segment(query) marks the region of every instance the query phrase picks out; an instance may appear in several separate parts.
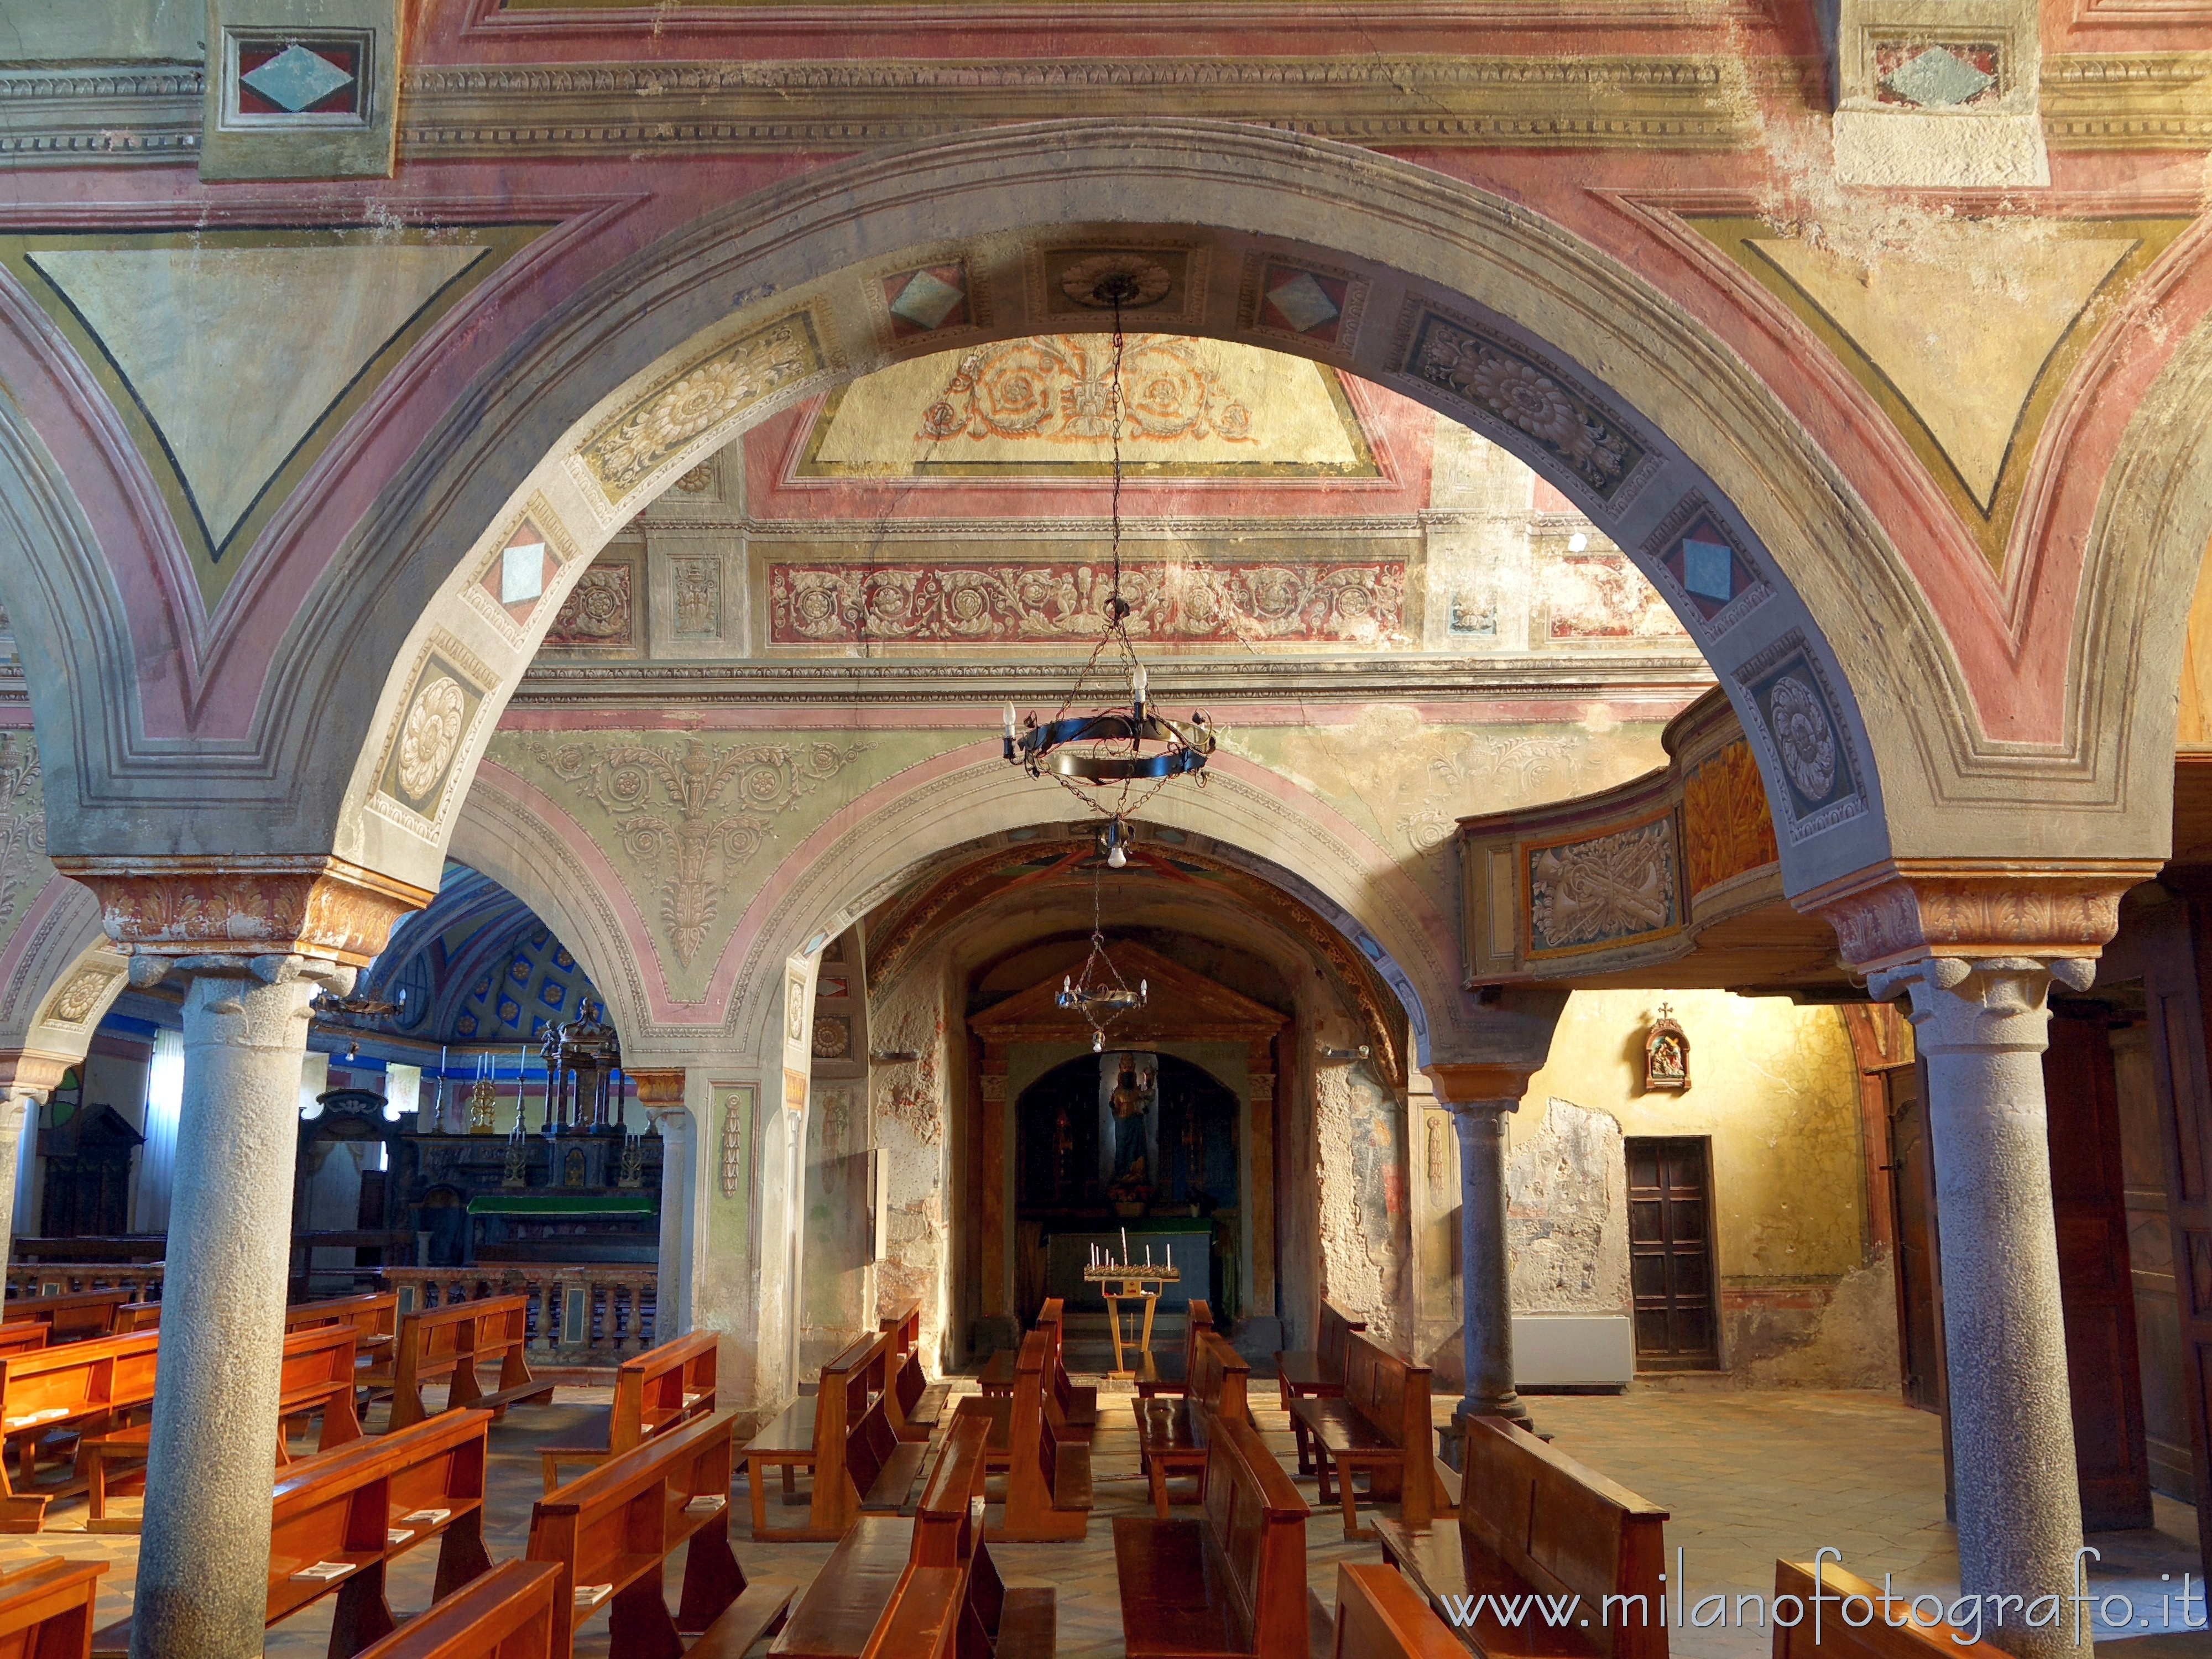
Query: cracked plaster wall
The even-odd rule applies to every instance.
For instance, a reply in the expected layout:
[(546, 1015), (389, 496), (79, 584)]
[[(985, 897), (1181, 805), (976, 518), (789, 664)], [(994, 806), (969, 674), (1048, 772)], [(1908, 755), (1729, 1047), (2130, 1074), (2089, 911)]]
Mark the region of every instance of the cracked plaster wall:
[(950, 1071), (943, 963), (926, 956), (878, 989), (869, 1003), (871, 1039), (880, 1052), (914, 1052), (916, 1060), (872, 1066), (872, 1093), (875, 1143), (885, 1152), (888, 1192), (888, 1235), (876, 1273), (879, 1308), (918, 1297), (923, 1302), (922, 1349), (927, 1356), (943, 1356), (947, 1316), (948, 1215), (951, 1152), (946, 1102)]
[(1406, 1109), (1404, 1103), (1362, 1065), (1322, 1067), (1315, 1078), (1314, 1150), (1317, 1188), (1322, 1295), (1352, 1320), (1364, 1319), (1377, 1340), (1395, 1342), (1410, 1327), (1412, 1305), (1410, 1219), (1407, 1199)]

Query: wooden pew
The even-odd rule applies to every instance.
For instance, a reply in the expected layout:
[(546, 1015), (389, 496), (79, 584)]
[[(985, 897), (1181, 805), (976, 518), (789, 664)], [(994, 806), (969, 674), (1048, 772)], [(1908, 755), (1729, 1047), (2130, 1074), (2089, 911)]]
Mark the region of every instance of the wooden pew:
[(286, 1309), (286, 1328), (288, 1332), (331, 1324), (344, 1324), (356, 1330), (361, 1365), (365, 1369), (387, 1367), (398, 1337), (398, 1301), (397, 1292), (372, 1292), (325, 1298), (294, 1304)]
[[(538, 1501), (533, 1510), (527, 1558), (556, 1564), (559, 1571), (552, 1659), (571, 1659), (576, 1631), (604, 1606), (610, 1612), (610, 1659), (647, 1659), (688, 1651), (696, 1659), (738, 1659), (756, 1640), (782, 1625), (794, 1589), (791, 1585), (749, 1584), (727, 1538), (736, 1412), (717, 1410), (616, 1455)], [(681, 1544), (685, 1553), (678, 1611), (670, 1615), (662, 1589), (665, 1559)], [(678, 1632), (700, 1633), (687, 1651)]]
[(550, 1659), (553, 1645), (559, 1571), (556, 1564), (516, 1559), (501, 1563), (362, 1652), (359, 1659)]
[(1322, 1504), (1332, 1502), (1332, 1474), (1340, 1485), (1346, 1537), (1372, 1536), (1358, 1527), (1353, 1477), (1362, 1469), (1368, 1473), (1371, 1498), (1398, 1498), (1404, 1526), (1427, 1527), (1434, 1509), (1434, 1432), (1431, 1419), (1430, 1370), (1356, 1331), (1347, 1335), (1344, 1391), (1340, 1397), (1303, 1395), (1291, 1405), (1293, 1424), (1302, 1424), (1310, 1437)]
[(937, 1659), (957, 1651), (970, 1659), (1050, 1659), (1055, 1643), (1056, 1600), (1052, 1589), (1006, 1590), (985, 1545), (981, 1523), (991, 1413), (972, 1410), (956, 1413), (912, 1522), (880, 1516), (863, 1516), (817, 1575), (770, 1650), (774, 1659)]
[[(1607, 1595), (1642, 1596), (1654, 1608), (1663, 1589), (1665, 1512), (1504, 1419), (1479, 1417), (1467, 1425), (1464, 1494), (1456, 1526), (1419, 1528), (1382, 1517), (1376, 1524), (1386, 1559), (1400, 1568), (1441, 1617), (1451, 1618), (1446, 1599), (1482, 1592), (1579, 1595), (1584, 1607), (1602, 1608)], [(1654, 1613), (1648, 1621), (1594, 1620), (1589, 1628), (1544, 1629), (1542, 1652), (1607, 1659), (1667, 1659), (1668, 1632)], [(1536, 1627), (1505, 1628), (1486, 1610), (1471, 1628), (1455, 1628), (1462, 1644), (1479, 1653), (1530, 1653)]]
[(0, 1357), (42, 1350), (48, 1346), (50, 1328), (36, 1320), (0, 1324)]
[(900, 1440), (887, 1409), (889, 1391), (876, 1395), (845, 1438), (844, 1475), (857, 1497), (859, 1510), (864, 1513), (901, 1513), (906, 1510), (927, 1457), (927, 1443)]
[[(351, 1327), (331, 1325), (294, 1332), (285, 1338), (280, 1364), (279, 1425), (275, 1459), (280, 1467), (292, 1461), (287, 1442), (291, 1423), (320, 1416), (318, 1450), (326, 1450), (359, 1438), (362, 1432), (356, 1407), (356, 1333)], [(84, 1480), (88, 1504), (87, 1531), (105, 1534), (137, 1534), (142, 1528), (139, 1516), (107, 1515), (108, 1498), (144, 1490), (144, 1462), (149, 1447), (150, 1424), (143, 1421), (82, 1437), (76, 1449), (77, 1472)], [(120, 1462), (141, 1465), (118, 1480), (112, 1467)]]
[(123, 1303), (115, 1310), (111, 1329), (116, 1334), (158, 1329), (161, 1303), (151, 1301), (135, 1301)]
[(1064, 1364), (1064, 1321), (1055, 1307), (1055, 1316), (1043, 1328), (1048, 1337), (1043, 1391), (1043, 1406), (1057, 1435), (1063, 1440), (1078, 1437), (1088, 1443), (1094, 1437), (1098, 1423), (1098, 1390), (1095, 1385), (1073, 1385)]
[(1208, 1303), (1194, 1297), (1187, 1304), (1185, 1338), (1181, 1350), (1163, 1355), (1148, 1349), (1137, 1358), (1136, 1389), (1139, 1398), (1149, 1399), (1163, 1395), (1182, 1395), (1193, 1371), (1192, 1364), (1200, 1333), (1213, 1329), (1213, 1322)]
[(586, 1443), (569, 1446), (540, 1446), (544, 1488), (549, 1495), (559, 1484), (562, 1467), (593, 1466), (640, 1444), (652, 1437), (715, 1409), (719, 1340), (714, 1333), (702, 1331), (681, 1337), (627, 1360), (617, 1369), (613, 1403), (586, 1423)]
[(10, 1482), (4, 1456), (0, 1456), (0, 1533), (34, 1533), (40, 1530), (46, 1505), (53, 1499), (82, 1490), (80, 1479), (44, 1488), (34, 1487), (39, 1447), (48, 1435), (98, 1433), (119, 1425), (134, 1412), (151, 1407), (159, 1334), (145, 1332), (87, 1340), (0, 1358), (0, 1433), (17, 1455), (17, 1481)]
[(920, 1352), (922, 1304), (920, 1298), (908, 1298), (881, 1318), (880, 1329), (891, 1338), (884, 1391), (888, 1400), (887, 1409), (899, 1438), (927, 1443), (940, 1419), (946, 1391), (945, 1385), (929, 1382)]
[(1340, 1398), (1344, 1390), (1346, 1357), (1351, 1334), (1365, 1330), (1364, 1322), (1349, 1321), (1325, 1300), (1321, 1305), (1316, 1350), (1279, 1352), (1275, 1354), (1280, 1403), (1285, 1412), (1291, 1414), (1300, 1474), (1314, 1473), (1308, 1428), (1294, 1414), (1294, 1402), (1302, 1398)]
[(124, 1290), (70, 1292), (33, 1297), (20, 1297), (0, 1304), (0, 1312), (9, 1324), (33, 1320), (49, 1326), (52, 1344), (113, 1334), (116, 1310), (132, 1300), (132, 1292)]
[[(433, 1596), (441, 1600), (490, 1568), (481, 1535), (489, 1412), (456, 1410), (383, 1436), (365, 1437), (289, 1464), (274, 1484), (265, 1623), (271, 1627), (335, 1590), (337, 1597), (329, 1646), (330, 1659), (349, 1659), (396, 1628), (385, 1589), (387, 1562), (435, 1538), (441, 1544)], [(92, 1659), (124, 1659), (130, 1647), (128, 1619), (94, 1633)], [(333, 1577), (309, 1570), (343, 1568)]]
[[(453, 1304), (400, 1316), (391, 1381), (392, 1397), (390, 1428), (406, 1427), (427, 1416), (420, 1390), (424, 1382), (444, 1378), (450, 1382), (446, 1409), (479, 1408), (492, 1411), (495, 1419), (513, 1403), (550, 1403), (555, 1385), (533, 1379), (526, 1360), (527, 1297), (518, 1295)], [(498, 1385), (493, 1392), (483, 1390), (477, 1369), (479, 1363), (495, 1358), (500, 1362)], [(362, 1380), (374, 1385), (382, 1379), (374, 1371)]]
[(955, 1413), (986, 1416), (992, 1425), (987, 1462), (1007, 1471), (1006, 1498), (1000, 1522), (989, 1535), (1011, 1540), (1078, 1540), (1085, 1536), (1093, 1494), (1088, 1438), (1059, 1433), (1045, 1407), (1045, 1372), (1050, 1342), (1048, 1328), (1042, 1325), (1030, 1331), (1018, 1354), (1015, 1383), (1012, 1395), (962, 1399)]
[(1309, 1659), (1316, 1623), (1325, 1619), (1306, 1580), (1305, 1528), (1310, 1508), (1249, 1424), (1225, 1415), (1216, 1419), (1208, 1445), (1203, 1518), (1186, 1520), (1121, 1516), (1114, 1519), (1114, 1545), (1127, 1659), (1167, 1659), (1195, 1654), (1255, 1656), (1255, 1659)]
[(1806, 1612), (1795, 1627), (1774, 1623), (1771, 1659), (1936, 1659), (1938, 1654), (1968, 1659), (2003, 1659), (2001, 1650), (1987, 1641), (1968, 1641), (1966, 1630), (1944, 1623), (1924, 1628), (1908, 1618), (1899, 1626), (1891, 1626), (1876, 1599), (1880, 1593), (1874, 1585), (1832, 1563), (1819, 1563), (1819, 1591), (1826, 1597), (1862, 1597), (1871, 1617), (1858, 1629), (1842, 1618), (1838, 1602), (1827, 1601), (1816, 1630), (1812, 1611), (1815, 1587), (1814, 1565), (1777, 1559), (1776, 1604), (1785, 1595), (1796, 1597)]
[(49, 1559), (0, 1576), (0, 1659), (82, 1659), (88, 1652), (92, 1631), (98, 1578), (112, 1565), (105, 1561), (70, 1561)]
[(1149, 1481), (1157, 1519), (1169, 1518), (1169, 1480), (1190, 1477), (1201, 1482), (1195, 1501), (1202, 1499), (1212, 1425), (1216, 1415), (1226, 1413), (1243, 1424), (1249, 1425), (1248, 1389), (1249, 1366), (1210, 1326), (1198, 1332), (1186, 1392), (1179, 1395), (1139, 1398), (1133, 1401), (1141, 1462)]
[[(1018, 1343), (1014, 1348), (996, 1349), (977, 1374), (979, 1391), (988, 1396), (1010, 1395), (1012, 1391), (1019, 1364), (1020, 1349)], [(1030, 1329), (1038, 1329), (1048, 1324), (1057, 1327), (1062, 1319), (1063, 1298), (1048, 1297), (1041, 1305), (1040, 1312)]]
[(1462, 1659), (1463, 1651), (1451, 1631), (1398, 1571), (1389, 1565), (1341, 1564), (1338, 1570), (1335, 1613), (1328, 1659)]
[[(822, 1368), (817, 1395), (800, 1397), (753, 1437), (741, 1454), (750, 1468), (754, 1539), (781, 1541), (834, 1541), (842, 1538), (861, 1511), (860, 1497), (844, 1463), (848, 1440), (884, 1386), (890, 1341), (880, 1333), (854, 1341)], [(807, 1524), (798, 1528), (769, 1528), (766, 1508), (767, 1468), (781, 1468), (785, 1493), (794, 1491), (793, 1472), (802, 1467), (812, 1472)]]

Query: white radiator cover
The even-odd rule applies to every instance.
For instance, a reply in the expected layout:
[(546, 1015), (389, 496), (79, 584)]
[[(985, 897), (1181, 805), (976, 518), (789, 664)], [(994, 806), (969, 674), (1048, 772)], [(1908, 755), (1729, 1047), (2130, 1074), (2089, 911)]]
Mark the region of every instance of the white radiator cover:
[(1516, 1315), (1512, 1320), (1516, 1387), (1621, 1384), (1632, 1381), (1636, 1369), (1632, 1322), (1626, 1316), (1563, 1315)]

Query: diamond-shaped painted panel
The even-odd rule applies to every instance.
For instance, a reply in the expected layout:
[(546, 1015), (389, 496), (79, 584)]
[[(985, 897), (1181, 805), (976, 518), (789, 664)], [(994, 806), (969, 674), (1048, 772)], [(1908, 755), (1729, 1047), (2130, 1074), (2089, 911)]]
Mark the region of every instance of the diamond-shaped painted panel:
[(883, 279), (883, 293), (895, 338), (965, 325), (972, 319), (969, 307), (969, 282), (964, 261), (896, 273)]
[(266, 114), (352, 112), (356, 108), (358, 91), (358, 48), (349, 44), (329, 43), (305, 44), (295, 41), (279, 46), (242, 48), (240, 57), (240, 112)]
[(1683, 544), (1683, 586), (1691, 594), (1723, 602), (1735, 596), (1732, 551), (1725, 545), (1705, 540), (1686, 539)]
[(1346, 306), (1347, 283), (1297, 267), (1270, 264), (1263, 275), (1263, 300), (1257, 322), (1261, 327), (1328, 343), (1335, 343)]
[(1883, 102), (1899, 102), (1925, 108), (1952, 108), (1975, 101), (1996, 84), (1996, 48), (1987, 45), (1930, 45), (1916, 52), (1910, 46), (1894, 46), (1877, 49), (1877, 73)]

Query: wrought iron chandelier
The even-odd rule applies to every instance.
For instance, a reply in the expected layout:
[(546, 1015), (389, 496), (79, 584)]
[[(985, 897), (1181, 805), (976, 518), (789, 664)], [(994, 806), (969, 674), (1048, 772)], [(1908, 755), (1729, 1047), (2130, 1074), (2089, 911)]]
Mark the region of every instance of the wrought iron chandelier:
[(1056, 1000), (1060, 1007), (1079, 1011), (1093, 1030), (1092, 1052), (1102, 1053), (1109, 1026), (1127, 1013), (1147, 1006), (1149, 983), (1142, 977), (1134, 991), (1129, 988), (1107, 951), (1103, 929), (1100, 885), (1105, 863), (1119, 868), (1126, 860), (1122, 854), (1124, 841), (1115, 840), (1108, 848), (1108, 836), (1124, 828), (1118, 817), (1110, 820), (1100, 844), (1108, 849), (1104, 863), (1093, 866), (1093, 920), (1089, 953), (1078, 972), (1066, 976)]
[[(1121, 308), (1145, 297), (1138, 275), (1131, 270), (1108, 269), (1079, 300), (1114, 312), (1113, 352), (1109, 399), (1112, 453), (1110, 525), (1111, 585), (1100, 637), (1055, 716), (1042, 724), (1033, 714), (1020, 722), (1011, 702), (1004, 708), (1004, 757), (1034, 777), (1050, 777), (1107, 818), (1106, 862), (1115, 869), (1125, 866), (1129, 819), (1166, 782), (1189, 775), (1204, 785), (1203, 769), (1215, 746), (1215, 735), (1203, 712), (1182, 723), (1158, 714), (1149, 694), (1149, 674), (1139, 659), (1127, 624), (1133, 609), (1122, 594), (1121, 498), (1124, 476), (1121, 443), (1123, 411), (1122, 366), (1126, 342)], [(1085, 714), (1071, 713), (1093, 680), (1106, 678), (1101, 665), (1110, 653), (1124, 672), (1131, 699), (1127, 706)], [(1103, 945), (1094, 933), (1094, 960), (1103, 959)]]

